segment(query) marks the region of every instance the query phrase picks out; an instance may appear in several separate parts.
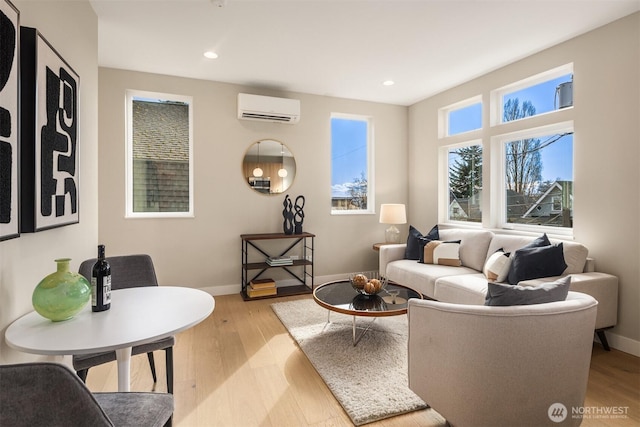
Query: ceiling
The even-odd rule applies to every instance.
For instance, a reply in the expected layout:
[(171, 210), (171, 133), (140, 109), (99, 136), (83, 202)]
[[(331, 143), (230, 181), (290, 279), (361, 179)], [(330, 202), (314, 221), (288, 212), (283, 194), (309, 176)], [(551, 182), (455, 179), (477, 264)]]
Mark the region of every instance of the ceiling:
[[(401, 105), (411, 104), (634, 12), (640, 10), (639, 0), (284, 0), (90, 0), (99, 20), (99, 66), (109, 67), (246, 85), (278, 91), (290, 91)], [(220, 56), (216, 59), (207, 59), (202, 54), (210, 49)], [(396, 83), (391, 86), (381, 85), (387, 79)]]

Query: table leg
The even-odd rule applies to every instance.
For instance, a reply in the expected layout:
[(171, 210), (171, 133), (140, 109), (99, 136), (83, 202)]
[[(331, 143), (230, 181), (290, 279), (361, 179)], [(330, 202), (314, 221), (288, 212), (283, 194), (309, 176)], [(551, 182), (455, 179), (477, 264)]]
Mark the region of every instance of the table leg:
[(116, 354), (118, 373), (118, 392), (130, 392), (130, 364), (132, 347), (124, 347), (116, 350)]
[(355, 347), (363, 336), (368, 331), (372, 324), (376, 321), (377, 317), (375, 317), (367, 324), (366, 328), (362, 331), (358, 337), (356, 337), (356, 317), (354, 314), (352, 324), (352, 334), (353, 346)]

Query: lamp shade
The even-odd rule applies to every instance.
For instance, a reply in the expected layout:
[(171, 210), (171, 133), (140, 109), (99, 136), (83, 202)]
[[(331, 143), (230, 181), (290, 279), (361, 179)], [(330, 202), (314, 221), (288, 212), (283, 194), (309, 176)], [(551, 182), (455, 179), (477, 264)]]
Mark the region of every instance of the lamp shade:
[(379, 222), (385, 224), (402, 224), (406, 223), (406, 212), (404, 204), (381, 204)]

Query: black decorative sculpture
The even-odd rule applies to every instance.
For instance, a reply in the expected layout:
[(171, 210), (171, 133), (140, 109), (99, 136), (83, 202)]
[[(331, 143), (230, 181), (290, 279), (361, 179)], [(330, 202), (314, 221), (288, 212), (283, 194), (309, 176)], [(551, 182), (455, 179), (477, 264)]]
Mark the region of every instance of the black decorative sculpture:
[(283, 225), (284, 233), (288, 235), (293, 234), (294, 228), (293, 221), (294, 223), (294, 217), (291, 200), (288, 195), (286, 195), (283, 204), (284, 208), (282, 212), (284, 219)]
[(305, 199), (303, 195), (298, 195), (295, 201), (295, 213), (293, 217), (294, 227), (294, 234), (302, 234), (303, 230), (302, 223), (303, 225), (304, 215), (303, 208), (305, 203)]

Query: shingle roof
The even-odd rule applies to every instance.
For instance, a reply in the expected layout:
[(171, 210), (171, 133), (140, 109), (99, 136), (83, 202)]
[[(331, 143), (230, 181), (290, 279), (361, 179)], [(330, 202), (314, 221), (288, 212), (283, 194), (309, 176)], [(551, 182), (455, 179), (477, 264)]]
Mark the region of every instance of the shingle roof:
[(132, 103), (133, 109), (133, 155), (134, 159), (164, 160), (177, 161), (188, 161), (189, 155), (189, 106), (184, 103), (162, 102), (152, 102), (135, 99)]

